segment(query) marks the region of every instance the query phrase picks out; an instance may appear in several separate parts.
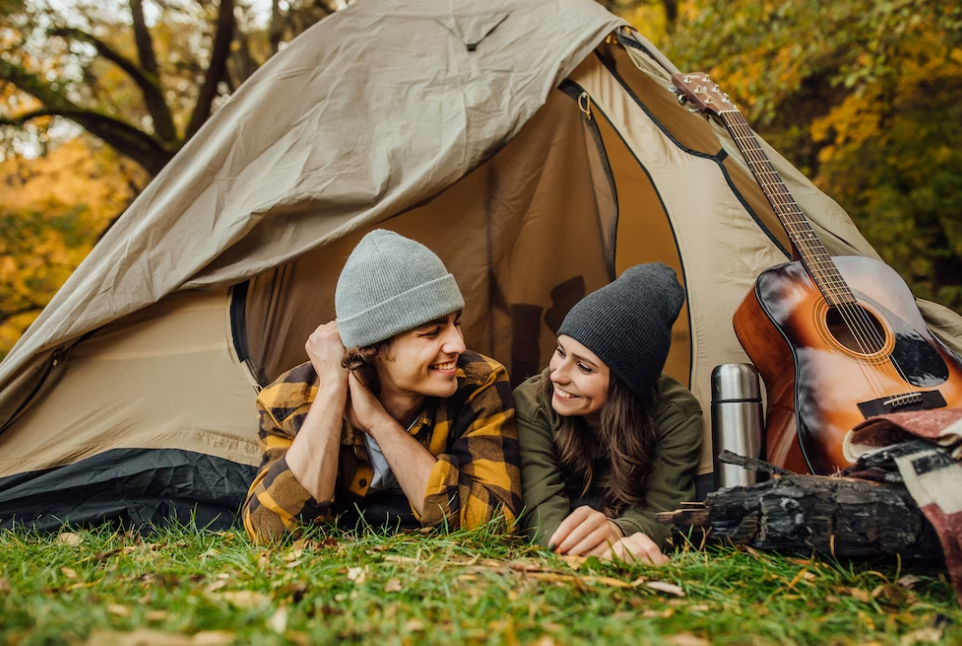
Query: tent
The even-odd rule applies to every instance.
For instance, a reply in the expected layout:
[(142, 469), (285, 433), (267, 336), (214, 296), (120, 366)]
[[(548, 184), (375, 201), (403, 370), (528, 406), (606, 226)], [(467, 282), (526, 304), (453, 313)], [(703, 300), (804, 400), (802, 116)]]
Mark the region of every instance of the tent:
[[(676, 325), (667, 371), (690, 386), (708, 410), (710, 372), (716, 364), (747, 361), (728, 322), (759, 271), (788, 258), (788, 239), (725, 130), (679, 105), (670, 90), (674, 66), (639, 34), (591, 0), (491, 0), (366, 0), (335, 14), (300, 36), (246, 82), (147, 188), (75, 272), (0, 366), (0, 526), (26, 522), (42, 528), (115, 519), (141, 524), (194, 516), (199, 524), (230, 522), (259, 463), (254, 404), (256, 390), (305, 358), (304, 341), (315, 326), (332, 318), (335, 277), (358, 238), (374, 227), (390, 228), (434, 248), (455, 275), (468, 301), (463, 326), (468, 346), (504, 362), (516, 382), (545, 365), (553, 348), (554, 331), (571, 305), (633, 264), (660, 260), (675, 268), (687, 291), (687, 304)], [(767, 152), (832, 253), (876, 255), (842, 210), (771, 149)], [(961, 318), (933, 304), (920, 303), (933, 329), (958, 350), (962, 332)], [(710, 435), (707, 431), (700, 474), (711, 473)]]

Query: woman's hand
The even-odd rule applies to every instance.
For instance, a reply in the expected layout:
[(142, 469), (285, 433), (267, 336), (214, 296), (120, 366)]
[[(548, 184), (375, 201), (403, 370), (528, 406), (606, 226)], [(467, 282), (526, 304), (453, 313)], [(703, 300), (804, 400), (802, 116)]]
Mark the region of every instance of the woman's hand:
[(656, 543), (644, 534), (639, 532), (628, 537), (623, 538), (615, 543), (602, 555), (603, 559), (615, 558), (623, 561), (644, 563), (650, 565), (658, 566), (666, 564), (670, 560), (662, 552)]
[(346, 386), (347, 369), (341, 365), (345, 350), (337, 329), (337, 321), (331, 321), (320, 326), (311, 334), (305, 345), (305, 349), (314, 368), (323, 383), (329, 378), (332, 382), (343, 379)]
[(349, 396), (345, 410), (345, 415), (352, 426), (366, 433), (370, 433), (374, 426), (387, 420), (393, 420), (380, 402), (352, 371), (348, 376)]
[(549, 540), (549, 548), (560, 554), (591, 556), (602, 556), (610, 547), (624, 537), (621, 529), (601, 512), (595, 510), (587, 506), (582, 506), (575, 509), (561, 524)]

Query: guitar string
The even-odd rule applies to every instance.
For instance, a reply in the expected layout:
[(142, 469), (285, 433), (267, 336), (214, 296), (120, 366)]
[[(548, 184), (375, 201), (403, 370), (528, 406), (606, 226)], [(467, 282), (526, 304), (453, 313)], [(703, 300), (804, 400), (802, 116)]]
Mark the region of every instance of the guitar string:
[[(729, 123), (729, 119), (723, 117), (750, 166), (759, 177), (770, 175), (784, 190), (776, 191), (762, 181), (770, 200), (779, 211), (798, 244), (806, 246), (817, 264), (831, 266), (832, 272), (839, 275), (839, 279), (827, 280), (815, 267), (811, 267), (811, 272), (817, 283), (821, 282), (836, 301), (835, 305), (853, 336), (859, 342), (864, 354), (870, 354), (864, 344), (872, 342), (879, 353), (885, 347), (884, 337), (841, 277), (836, 266), (799, 208), (783, 183), (779, 174), (758, 144), (747, 123), (741, 124)], [(895, 357), (889, 354), (888, 369), (894, 369), (901, 381), (912, 388), (904, 371)], [(757, 168), (758, 163), (767, 165), (769, 170)], [(800, 238), (800, 233), (807, 233), (809, 239)], [(738, 118), (744, 123), (740, 113), (735, 112)], [(757, 149), (753, 150), (746, 143), (750, 143)], [(745, 132), (739, 137), (739, 130)], [(812, 245), (813, 239), (818, 245)], [(845, 302), (849, 298), (854, 302)]]
[[(750, 128), (746, 122), (740, 129), (748, 133), (740, 137), (735, 130), (737, 126), (732, 124), (732, 135), (739, 144), (746, 142), (750, 143), (758, 149), (754, 151), (749, 147), (740, 145), (751, 168), (758, 175), (760, 180), (769, 175), (786, 190), (776, 191), (761, 181), (773, 204), (780, 206), (779, 213), (785, 217), (787, 228), (792, 228), (793, 237), (801, 243), (798, 233), (799, 219), (803, 228), (808, 230), (808, 236), (819, 242), (815, 248), (810, 245), (808, 251), (814, 255), (815, 264), (832, 267), (832, 273), (838, 273), (838, 269), (811, 228), (810, 224), (785, 187), (779, 174), (758, 144)], [(855, 332), (850, 323), (854, 321), (860, 336), (873, 343), (878, 353), (885, 347), (885, 338), (863, 307), (861, 307), (844, 280), (833, 279), (828, 281), (813, 266), (812, 273), (816, 282), (826, 286), (833, 297), (838, 301), (835, 305), (839, 312), (846, 320), (846, 324), (855, 337)], [(897, 358), (890, 353), (886, 362), (878, 364), (888, 370), (894, 370), (899, 381), (911, 388), (913, 393), (918, 392), (912, 385)], [(760, 169), (752, 163), (765, 163), (770, 170)], [(850, 297), (853, 302), (846, 302), (839, 298), (839, 293), (844, 297)], [(740, 113), (735, 112), (742, 122), (745, 122)], [(812, 265), (811, 259), (806, 259), (806, 264)], [(841, 285), (845, 290), (839, 290), (836, 285)], [(786, 207), (791, 210), (783, 212)], [(790, 215), (795, 219), (789, 220)]]
[[(810, 262), (806, 262), (817, 287), (827, 296), (830, 304), (839, 304), (844, 296), (834, 281), (826, 281), (819, 266)], [(784, 204), (773, 194), (770, 198), (778, 214), (783, 216), (786, 228), (802, 251), (807, 251), (809, 245), (798, 223), (791, 217), (792, 213), (785, 213)], [(856, 324), (845, 310), (838, 310), (843, 318), (843, 322), (850, 331), (860, 351), (864, 354), (868, 354), (868, 348), (865, 340), (861, 334), (854, 331)], [(862, 362), (856, 362), (866, 382), (875, 394), (881, 396), (881, 385), (875, 375), (862, 366)], [(754, 152), (746, 147), (743, 151), (749, 162), (759, 162), (754, 157)], [(752, 170), (761, 173), (766, 172), (751, 164)], [(811, 260), (806, 254), (802, 257), (807, 261)], [(765, 180), (764, 175), (759, 179)]]
[[(772, 205), (777, 211), (791, 236), (800, 249), (809, 252), (802, 256), (819, 290), (828, 297), (830, 305), (834, 305), (842, 318), (843, 322), (864, 356), (871, 354), (871, 331), (875, 332), (876, 347), (881, 350), (884, 345), (873, 325), (853, 315), (862, 309), (855, 306), (855, 311), (850, 311), (845, 300), (856, 300), (843, 280), (832, 278), (826, 279), (824, 265), (830, 266), (833, 274), (838, 274), (837, 268), (826, 253), (818, 254), (819, 248), (824, 249), (807, 220), (799, 220), (798, 216), (803, 216), (765, 153), (758, 145), (747, 123), (743, 125), (723, 116), (723, 120), (732, 132), (733, 137), (745, 156), (751, 170), (756, 174)], [(883, 395), (885, 389), (875, 372), (858, 359), (857, 364), (871, 389), (879, 396)], [(773, 179), (785, 190), (775, 191), (768, 183)], [(736, 116), (743, 121), (740, 113), (734, 112)], [(758, 165), (768, 165), (767, 169)]]

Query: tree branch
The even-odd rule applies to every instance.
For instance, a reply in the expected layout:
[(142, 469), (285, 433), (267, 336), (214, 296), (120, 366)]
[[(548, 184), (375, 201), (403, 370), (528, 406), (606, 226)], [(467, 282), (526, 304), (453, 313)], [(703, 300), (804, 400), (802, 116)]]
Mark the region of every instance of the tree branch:
[(30, 120), (46, 116), (59, 116), (73, 120), (95, 135), (102, 139), (120, 152), (130, 157), (139, 164), (152, 175), (156, 175), (170, 159), (173, 155), (161, 143), (129, 124), (104, 114), (80, 108), (71, 104), (71, 107), (44, 108), (10, 119), (0, 118), (0, 125), (21, 126)]
[(158, 75), (141, 68), (105, 43), (93, 35), (76, 28), (64, 27), (52, 30), (49, 35), (85, 42), (94, 46), (100, 56), (118, 66), (137, 84), (140, 89), (153, 122), (156, 135), (163, 141), (169, 143), (177, 143), (177, 135), (171, 112), (164, 98)]
[(185, 141), (190, 139), (209, 118), (213, 101), (217, 94), (217, 87), (220, 81), (226, 77), (227, 71), (227, 62), (234, 33), (234, 5), (233, 0), (220, 0), (220, 4), (210, 62), (207, 69), (204, 83), (200, 90), (197, 101), (185, 134)]

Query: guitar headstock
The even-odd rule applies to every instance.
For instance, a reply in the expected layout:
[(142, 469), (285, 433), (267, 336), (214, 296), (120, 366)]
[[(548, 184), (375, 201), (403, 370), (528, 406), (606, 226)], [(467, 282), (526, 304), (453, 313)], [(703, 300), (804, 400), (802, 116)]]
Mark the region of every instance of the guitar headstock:
[(679, 91), (679, 100), (691, 102), (697, 110), (719, 116), (726, 113), (739, 111), (734, 103), (729, 99), (728, 95), (722, 92), (717, 84), (712, 81), (706, 73), (679, 73), (673, 74), (672, 79)]

